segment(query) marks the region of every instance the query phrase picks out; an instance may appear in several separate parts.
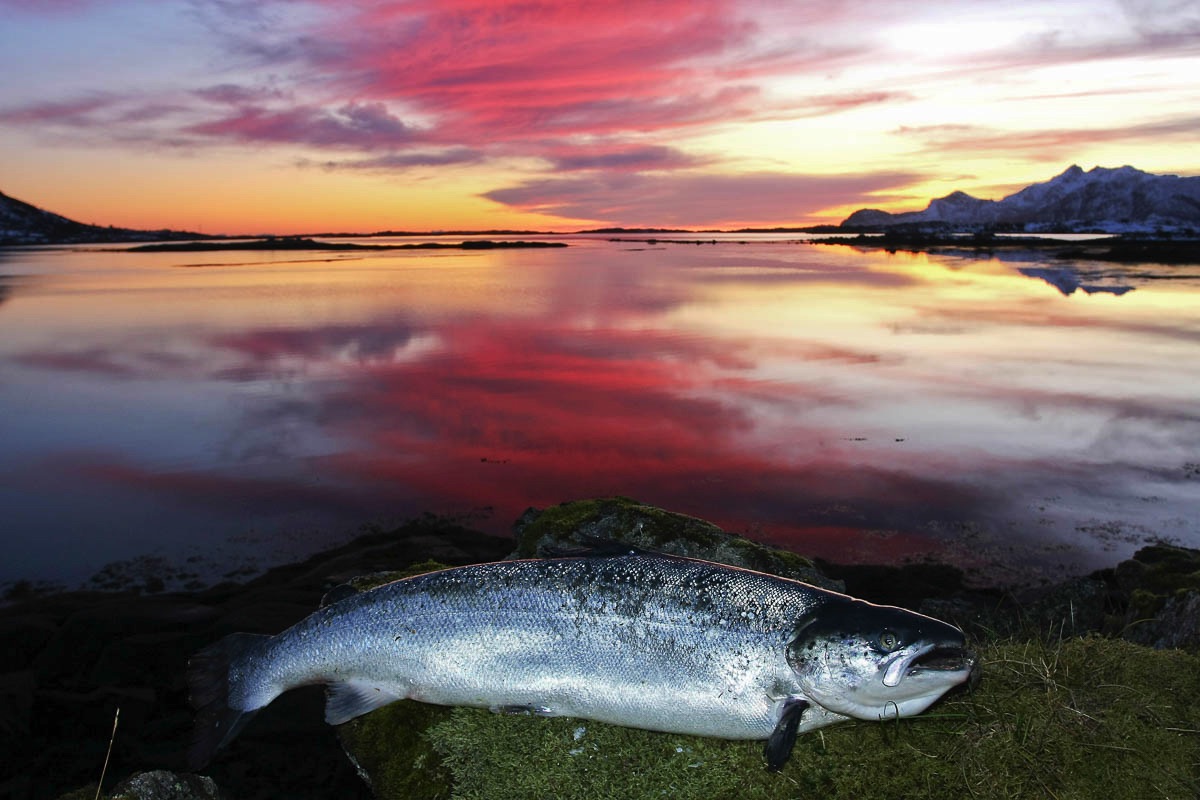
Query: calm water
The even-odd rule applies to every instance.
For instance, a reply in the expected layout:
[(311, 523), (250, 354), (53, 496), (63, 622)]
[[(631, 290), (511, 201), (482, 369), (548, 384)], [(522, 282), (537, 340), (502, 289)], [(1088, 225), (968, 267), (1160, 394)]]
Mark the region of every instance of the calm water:
[(525, 507), (618, 493), (712, 520), (725, 528), (807, 552), (849, 560), (890, 560), (930, 553), (1030, 580), (1112, 563), (1151, 537), (1200, 544), (1200, 269), (982, 260), (862, 252), (762, 237), (747, 243), (651, 244), (573, 237), (569, 249), (455, 252), (135, 254), (85, 248), (0, 251), (0, 583), (23, 578), (78, 584), (112, 562), (108, 573), (165, 575), (176, 583), (270, 565), (346, 539), (364, 522), (401, 520), (424, 511), (465, 516), (480, 528), (502, 534)]

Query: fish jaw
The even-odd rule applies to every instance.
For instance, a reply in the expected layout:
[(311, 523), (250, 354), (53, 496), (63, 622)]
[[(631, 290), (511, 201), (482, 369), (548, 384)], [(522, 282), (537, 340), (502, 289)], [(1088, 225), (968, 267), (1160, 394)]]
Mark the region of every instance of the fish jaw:
[(967, 681), (976, 667), (975, 655), (965, 649), (965, 636), (953, 625), (909, 611), (850, 599), (844, 603), (826, 606), (818, 618), (799, 627), (788, 648), (788, 660), (806, 696), (833, 713), (865, 720), (879, 720), (917, 715), (925, 710), (950, 689)]
[(876, 719), (882, 720), (892, 718), (913, 716), (921, 713), (951, 689), (968, 681), (976, 665), (976, 655), (961, 647), (950, 646), (924, 645), (896, 659), (884, 668), (878, 682), (863, 694), (864, 711), (873, 710)]

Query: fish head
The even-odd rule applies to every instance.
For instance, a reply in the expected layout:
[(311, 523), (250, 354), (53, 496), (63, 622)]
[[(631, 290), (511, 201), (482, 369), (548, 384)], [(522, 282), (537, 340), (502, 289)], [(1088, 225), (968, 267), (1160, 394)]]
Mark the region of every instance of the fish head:
[(922, 712), (951, 688), (968, 680), (975, 665), (975, 656), (965, 648), (964, 632), (950, 624), (896, 607), (874, 605), (860, 600), (849, 599), (825, 604), (797, 628), (785, 654), (807, 698), (830, 711), (857, 719), (874, 720), (911, 716)]

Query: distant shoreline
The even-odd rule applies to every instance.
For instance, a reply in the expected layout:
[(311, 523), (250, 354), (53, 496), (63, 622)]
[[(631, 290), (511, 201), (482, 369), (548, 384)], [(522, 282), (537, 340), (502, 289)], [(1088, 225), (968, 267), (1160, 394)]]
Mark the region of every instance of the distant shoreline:
[(529, 241), (503, 241), (485, 240), (463, 241), (457, 243), (429, 242), (390, 245), (324, 242), (302, 237), (283, 237), (230, 242), (226, 241), (201, 241), (148, 244), (127, 248), (125, 252), (198, 252), (221, 251), (338, 251), (387, 250), (425, 250), (440, 249), (475, 250), (541, 248), (559, 248), (569, 246), (563, 242)]
[(1040, 256), (1060, 260), (1078, 259), (1119, 263), (1200, 264), (1200, 239), (1155, 239), (1121, 236), (1080, 241), (1060, 240), (1028, 236), (998, 236), (991, 234), (933, 234), (890, 231), (874, 235), (860, 234), (853, 237), (835, 237), (809, 240), (809, 244), (845, 246), (863, 249), (957, 255), (986, 255), (997, 251), (1008, 252), (1032, 251)]

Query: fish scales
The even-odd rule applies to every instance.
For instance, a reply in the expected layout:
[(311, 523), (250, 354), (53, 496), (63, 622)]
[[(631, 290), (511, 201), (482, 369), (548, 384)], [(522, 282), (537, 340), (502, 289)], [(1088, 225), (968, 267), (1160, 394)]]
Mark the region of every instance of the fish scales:
[[(288, 686), (349, 678), (374, 685), (386, 694), (448, 705), (535, 708), (546, 714), (578, 716), (659, 730), (734, 738), (763, 738), (775, 726), (771, 714), (775, 701), (796, 688), (783, 654), (795, 621), (825, 599), (819, 590), (757, 573), (728, 569), (715, 571), (705, 563), (670, 559), (614, 558), (504, 562), (441, 572), (387, 585), (323, 609), (271, 644), (253, 666), (260, 679), (239, 700), (250, 705)], [(629, 686), (653, 692), (652, 696), (629, 692)]]
[[(499, 562), (445, 570), (393, 582), (328, 605), (275, 637), (233, 635), (194, 657), (189, 677), (199, 714), (192, 763), (202, 763), (235, 735), (250, 715), (288, 689), (316, 682), (330, 687), (325, 720), (336, 725), (398, 699), (577, 717), (652, 730), (726, 738), (775, 740), (774, 769), (787, 758), (795, 734), (852, 716), (881, 718), (889, 706), (897, 714), (917, 713), (965, 675), (961, 669), (910, 699), (896, 694), (895, 684), (911, 672), (910, 684), (920, 684), (916, 659), (936, 648), (927, 632), (933, 630), (953, 648), (962, 644), (961, 631), (943, 623), (902, 610), (875, 606), (793, 580), (706, 562), (660, 555), (631, 555)], [(884, 700), (858, 701), (859, 672), (884, 688)], [(878, 645), (880, 632), (897, 639), (895, 646)], [(892, 629), (908, 631), (903, 649)]]

